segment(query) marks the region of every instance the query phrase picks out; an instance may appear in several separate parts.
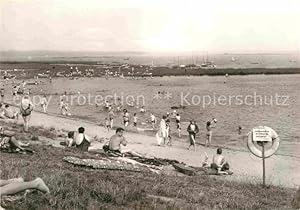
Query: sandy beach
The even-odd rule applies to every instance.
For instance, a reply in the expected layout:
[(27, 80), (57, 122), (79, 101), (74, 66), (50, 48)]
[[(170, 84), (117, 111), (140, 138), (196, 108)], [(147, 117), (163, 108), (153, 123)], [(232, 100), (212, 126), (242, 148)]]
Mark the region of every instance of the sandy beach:
[[(128, 148), (129, 148), (138, 152), (161, 158), (175, 159), (191, 166), (201, 166), (204, 159), (204, 152), (208, 154), (210, 161), (216, 149), (215, 147), (208, 148), (198, 145), (196, 152), (187, 150), (188, 143), (175, 141), (172, 147), (168, 146), (162, 147), (157, 145), (155, 137), (148, 136), (136, 133), (127, 132), (125, 136), (129, 143)], [(298, 157), (290, 157), (276, 154), (266, 160), (266, 164), (267, 184), (292, 188), (297, 188), (300, 184), (300, 162)], [(262, 160), (247, 152), (231, 149), (224, 149), (223, 152), (226, 158), (229, 162), (235, 175), (229, 176), (224, 176), (219, 178), (245, 182), (258, 183), (262, 182)], [(82, 126), (86, 128), (86, 133), (92, 136), (95, 136), (107, 138), (114, 134), (114, 130), (110, 131), (109, 133), (102, 127), (87, 121), (81, 121), (56, 115), (51, 115), (38, 112), (33, 112), (30, 124), (33, 126), (42, 126), (46, 128), (50, 128), (52, 127), (59, 130), (63, 129), (68, 131), (75, 130), (79, 127)], [(102, 148), (102, 144), (98, 143), (93, 145), (94, 148)], [(21, 119), (19, 119), (18, 123), (22, 123)]]

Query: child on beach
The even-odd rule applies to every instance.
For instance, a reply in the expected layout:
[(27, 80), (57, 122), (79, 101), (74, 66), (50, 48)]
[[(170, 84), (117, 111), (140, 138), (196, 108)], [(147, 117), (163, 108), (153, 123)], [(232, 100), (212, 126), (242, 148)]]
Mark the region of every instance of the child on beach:
[(133, 118), (134, 127), (137, 127), (137, 123), (138, 117), (137, 119), (136, 113), (134, 113)]
[(194, 151), (196, 151), (195, 139), (196, 135), (199, 131), (199, 129), (195, 121), (193, 120), (191, 120), (189, 125), (187, 129), (187, 131), (189, 134), (190, 146), (189, 144), (188, 151), (192, 145), (194, 147)]

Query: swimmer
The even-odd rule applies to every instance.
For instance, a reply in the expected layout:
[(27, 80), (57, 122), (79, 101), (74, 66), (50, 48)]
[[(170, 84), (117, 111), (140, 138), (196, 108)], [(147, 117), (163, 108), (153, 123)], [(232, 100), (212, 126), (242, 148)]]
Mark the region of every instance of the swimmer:
[(175, 118), (176, 120), (177, 128), (178, 132), (178, 136), (181, 137), (181, 117), (179, 113), (177, 113)]
[(133, 118), (133, 123), (134, 127), (137, 127), (137, 122), (138, 120), (137, 115), (138, 114), (134, 113)]
[(150, 115), (150, 118), (153, 130), (155, 127), (156, 121), (157, 121), (155, 116), (152, 112)]

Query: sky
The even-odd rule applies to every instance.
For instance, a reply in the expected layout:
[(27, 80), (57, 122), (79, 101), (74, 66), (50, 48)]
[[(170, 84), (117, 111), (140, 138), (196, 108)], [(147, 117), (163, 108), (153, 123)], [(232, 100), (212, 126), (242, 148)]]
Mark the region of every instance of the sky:
[(262, 52), (298, 51), (300, 47), (300, 0), (253, 0), (249, 1), (243, 0), (186, 0), (0, 0), (0, 50), (20, 50), (24, 51), (39, 50), (72, 51), (129, 51), (164, 52), (182, 51), (237, 52), (243, 52), (247, 53)]

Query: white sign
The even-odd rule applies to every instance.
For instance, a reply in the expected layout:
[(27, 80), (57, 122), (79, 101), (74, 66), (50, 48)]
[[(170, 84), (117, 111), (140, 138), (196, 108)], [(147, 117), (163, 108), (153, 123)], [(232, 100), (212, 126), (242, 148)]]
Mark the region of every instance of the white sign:
[(253, 131), (253, 141), (257, 142), (258, 141), (271, 142), (272, 140), (271, 134), (271, 130), (264, 128), (254, 128)]

